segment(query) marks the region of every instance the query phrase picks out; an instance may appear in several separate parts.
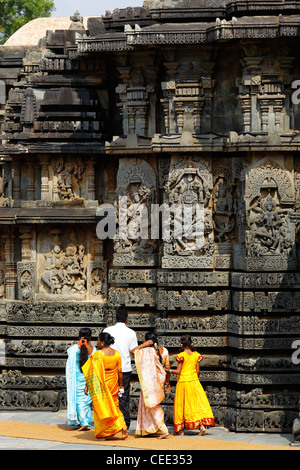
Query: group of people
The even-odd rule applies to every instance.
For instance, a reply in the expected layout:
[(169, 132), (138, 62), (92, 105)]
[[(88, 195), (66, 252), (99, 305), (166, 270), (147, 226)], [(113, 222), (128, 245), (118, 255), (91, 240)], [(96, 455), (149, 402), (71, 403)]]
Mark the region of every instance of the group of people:
[(178, 375), (174, 401), (173, 421), (174, 421), (174, 435), (184, 434), (184, 429), (198, 429), (200, 435), (204, 435), (207, 427), (215, 426), (213, 414), (207, 398), (199, 379), (201, 355), (196, 351), (189, 335), (181, 336), (181, 352), (176, 356), (177, 368), (171, 370), (168, 350), (160, 345), (154, 332), (148, 332), (143, 343), (138, 345), (136, 334), (132, 329), (127, 327), (128, 316), (126, 308), (118, 308), (115, 325), (105, 328), (98, 338), (98, 350), (91, 343), (92, 331), (88, 328), (82, 328), (79, 333), (79, 342), (68, 349), (68, 356), (66, 370), (68, 413), (68, 424), (77, 426), (79, 431), (90, 429), (92, 418), (92, 406), (94, 413), (95, 438), (104, 440), (121, 433), (121, 439), (127, 439), (130, 422), (130, 381), (132, 372), (131, 358), (134, 357), (141, 388), (135, 436), (155, 435), (159, 439), (167, 438), (169, 433), (164, 421), (164, 414), (161, 404), (166, 394), (170, 393), (170, 374)]

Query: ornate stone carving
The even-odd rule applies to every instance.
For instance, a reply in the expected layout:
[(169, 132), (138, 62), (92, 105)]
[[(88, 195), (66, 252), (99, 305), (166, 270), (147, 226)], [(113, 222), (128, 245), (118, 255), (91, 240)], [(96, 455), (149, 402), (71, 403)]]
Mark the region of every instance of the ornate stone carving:
[(109, 284), (136, 284), (140, 283), (147, 284), (156, 284), (156, 270), (152, 269), (109, 269)]
[[(116, 307), (126, 304), (129, 315), (128, 325), (135, 330), (140, 343), (149, 329), (157, 331), (160, 343), (169, 349), (173, 367), (183, 333), (191, 333), (195, 347), (203, 356), (200, 379), (204, 383), (217, 424), (239, 432), (290, 432), (294, 415), (299, 415), (299, 385), (297, 337), (300, 327), (299, 275), (300, 143), (298, 40), (300, 36), (299, 6), (295, 0), (260, 2), (254, 0), (227, 2), (202, 0), (154, 1), (148, 6), (115, 10), (103, 17), (82, 19), (76, 12), (69, 30), (48, 31), (35, 47), (12, 45), (24, 32), (15, 34), (0, 50), (0, 167), (0, 336), (5, 355), (0, 372), (0, 410), (54, 410), (58, 404), (66, 407), (65, 370), (67, 347), (77, 340), (80, 326), (91, 326), (94, 345), (101, 329), (114, 323)], [(189, 233), (180, 233), (181, 215), (171, 210), (170, 237), (154, 239), (149, 234), (153, 205), (186, 205), (195, 229), (200, 218), (192, 205), (204, 205), (204, 244), (199, 247)], [(115, 204), (118, 228), (123, 228), (122, 217), (126, 214), (127, 237), (118, 232), (114, 240), (97, 238), (95, 212), (99, 204)], [(171, 426), (176, 380), (171, 377), (171, 393), (163, 404), (166, 419)], [(137, 416), (140, 386), (134, 363), (131, 408)], [(149, 214), (142, 222), (139, 214), (144, 210)]]
[[(162, 268), (212, 268), (214, 251), (213, 244), (213, 229), (211, 199), (212, 189), (211, 166), (209, 160), (199, 157), (172, 157), (170, 165), (168, 179), (164, 187), (164, 202), (170, 209), (171, 222), (170, 225), (170, 239), (164, 241), (164, 248), (162, 262)], [(171, 208), (178, 204), (182, 209), (185, 204), (191, 220), (191, 225), (193, 229), (193, 233), (197, 236), (197, 225), (203, 223), (203, 219), (199, 220), (202, 216), (197, 214), (196, 205), (203, 205), (204, 211), (204, 242), (203, 247), (199, 249), (194, 237), (187, 236), (184, 232), (183, 210), (179, 215)], [(182, 228), (182, 234), (178, 234), (175, 225), (179, 223)]]
[(36, 290), (36, 263), (30, 262), (25, 263), (21, 262), (18, 262), (17, 270), (18, 274), (18, 299), (27, 301), (35, 298)]
[(286, 111), (289, 107), (287, 86), (288, 82), (289, 70), (292, 66), (294, 57), (278, 57), (272, 60), (267, 56), (249, 56), (252, 48), (245, 44), (244, 48), (247, 55), (243, 60), (243, 76), (240, 87), (240, 98), (242, 107), (243, 129), (244, 132), (256, 132), (260, 131), (275, 135), (275, 133), (281, 130), (287, 130), (290, 128), (289, 121)]
[[(117, 86), (116, 91), (120, 98), (121, 113), (123, 118), (123, 133), (128, 136), (137, 135), (144, 136), (153, 135), (153, 122), (155, 119), (155, 108), (153, 105), (155, 98), (155, 87), (154, 85), (155, 71), (154, 67), (148, 64), (144, 69), (143, 64), (145, 57), (140, 57), (139, 63), (135, 62), (132, 66), (123, 66), (118, 68), (122, 82)], [(148, 58), (151, 62), (151, 57)]]
[(103, 302), (107, 299), (107, 265), (105, 261), (95, 261), (93, 262), (89, 262), (87, 268), (87, 288), (89, 293), (89, 297), (92, 301), (97, 299)]
[[(120, 160), (117, 183), (115, 206), (119, 224), (119, 230), (116, 235), (114, 241), (114, 255), (113, 264), (116, 266), (153, 266), (156, 262), (156, 254), (157, 240), (150, 239), (150, 228), (151, 206), (156, 200), (156, 176), (154, 171), (150, 165), (145, 161), (141, 159), (126, 159)], [(127, 234), (120, 234), (120, 216), (125, 218)], [(144, 227), (140, 221), (148, 221), (148, 226)], [(143, 238), (143, 230), (147, 231)], [(146, 214), (144, 219), (143, 214)]]
[(66, 200), (71, 200), (80, 197), (80, 193), (79, 184), (82, 178), (84, 166), (81, 159), (74, 159), (68, 158), (67, 160), (60, 158), (55, 162), (56, 182), (57, 191), (59, 199)]
[(246, 235), (247, 266), (250, 271), (257, 270), (261, 271), (270, 270), (278, 271), (285, 270), (291, 270), (296, 268), (295, 241), (295, 229), (288, 218), (288, 214), (294, 202), (294, 190), (293, 181), (287, 171), (283, 169), (280, 165), (272, 161), (265, 160), (252, 167), (247, 173), (245, 195), (247, 224), (248, 228)]
[(233, 292), (233, 308), (237, 311), (243, 311), (247, 312), (251, 311), (256, 312), (291, 312), (289, 311), (299, 312), (300, 306), (300, 296), (297, 291), (289, 292), (279, 291), (281, 292)]
[(158, 285), (163, 286), (182, 286), (186, 287), (193, 286), (229, 286), (229, 272), (220, 272), (184, 271), (157, 271), (157, 281)]
[(230, 309), (231, 303), (231, 298), (230, 291), (216, 291), (209, 294), (208, 291), (186, 290), (179, 291), (165, 290), (159, 289), (158, 292), (157, 306), (159, 310), (173, 310), (177, 309), (184, 310), (226, 310)]
[(40, 256), (39, 269), (41, 273), (39, 283), (39, 292), (38, 297), (40, 300), (53, 299), (69, 299), (71, 294), (73, 299), (84, 300), (85, 298), (87, 289), (86, 284), (86, 249), (84, 245), (79, 242), (74, 232), (69, 232), (69, 237), (63, 236), (60, 230), (52, 230), (52, 236), (46, 241), (44, 246), (52, 245), (51, 249), (45, 252)]
[(144, 305), (152, 306), (156, 306), (156, 288), (113, 288), (113, 287), (109, 289), (108, 299), (111, 306), (117, 306), (124, 305), (129, 307), (140, 306), (146, 306)]
[(7, 310), (7, 320), (10, 324), (19, 323), (33, 324), (38, 323), (63, 324), (67, 322), (71, 324), (75, 323), (94, 323), (105, 324), (107, 320), (107, 312), (101, 304), (91, 302), (69, 303), (52, 301), (51, 303), (45, 302), (32, 303), (16, 302), (12, 305), (8, 304), (6, 308)]

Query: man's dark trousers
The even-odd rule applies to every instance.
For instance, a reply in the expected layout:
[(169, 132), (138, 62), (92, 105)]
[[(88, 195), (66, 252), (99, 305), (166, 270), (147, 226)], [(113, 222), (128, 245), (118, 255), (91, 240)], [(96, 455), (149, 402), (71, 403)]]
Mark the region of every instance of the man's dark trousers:
[(119, 405), (120, 409), (123, 414), (127, 428), (129, 429), (130, 423), (130, 386), (131, 372), (123, 372), (123, 378), (124, 394), (120, 397), (119, 398)]

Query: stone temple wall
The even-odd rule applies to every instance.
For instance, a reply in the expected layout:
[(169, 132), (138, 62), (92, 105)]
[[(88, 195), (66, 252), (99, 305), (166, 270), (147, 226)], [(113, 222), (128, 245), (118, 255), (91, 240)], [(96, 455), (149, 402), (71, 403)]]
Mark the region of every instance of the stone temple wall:
[[(129, 312), (129, 326), (136, 330), (140, 343), (149, 329), (156, 330), (161, 344), (169, 349), (173, 366), (182, 334), (189, 333), (203, 357), (200, 378), (214, 411), (217, 424), (236, 431), (290, 432), (293, 421), (299, 414), (300, 372), (294, 346), (300, 335), (300, 262), (298, 228), (300, 205), (300, 120), (296, 92), (300, 75), (298, 38), (300, 19), (297, 1), (293, 13), (282, 16), (276, 2), (269, 2), (269, 10), (262, 15), (260, 3), (246, 2), (251, 13), (243, 11), (244, 1), (225, 7), (215, 2), (211, 8), (168, 4), (158, 9), (149, 2), (143, 7), (116, 11), (103, 17), (88, 19), (86, 27), (76, 13), (67, 28), (44, 33), (37, 44), (25, 45), (21, 30), (14, 35), (14, 44), (0, 47), (1, 110), (0, 201), (0, 335), (1, 341), (0, 410), (51, 410), (66, 406), (65, 369), (67, 348), (76, 341), (80, 327), (91, 326), (94, 341), (102, 328), (114, 322), (116, 306), (125, 305)], [(130, 206), (135, 203), (151, 212), (151, 204), (190, 204), (193, 224), (197, 224), (197, 214), (191, 209), (196, 203), (204, 206), (204, 243), (199, 249), (189, 237), (173, 235), (178, 220), (172, 212), (170, 238), (134, 237), (140, 219)], [(103, 204), (114, 206), (118, 213), (122, 196), (128, 197), (128, 239), (99, 240), (97, 210)], [(132, 414), (136, 416), (140, 389), (134, 367), (131, 395)], [(172, 391), (163, 404), (168, 422), (172, 423), (172, 408), (176, 382), (172, 380)]]

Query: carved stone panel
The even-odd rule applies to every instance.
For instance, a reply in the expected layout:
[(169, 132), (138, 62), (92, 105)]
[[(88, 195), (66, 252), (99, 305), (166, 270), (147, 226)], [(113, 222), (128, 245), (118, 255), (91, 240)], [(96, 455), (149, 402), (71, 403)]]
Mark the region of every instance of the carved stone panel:
[(295, 199), (293, 179), (288, 171), (280, 164), (273, 160), (264, 160), (253, 165), (247, 170), (246, 179), (245, 197), (246, 207), (246, 221), (247, 225), (245, 245), (246, 251), (246, 264), (242, 267), (252, 271), (280, 271), (296, 269), (295, 228), (289, 219), (288, 214), (293, 206)]
[(158, 292), (157, 306), (159, 310), (173, 310), (177, 309), (184, 310), (228, 310), (231, 306), (231, 295), (230, 291), (214, 291), (212, 294), (207, 291), (188, 290), (176, 291), (170, 290), (170, 291), (159, 289)]
[(137, 306), (139, 307), (147, 305), (152, 307), (156, 306), (156, 288), (144, 288), (140, 287), (132, 288), (119, 288), (111, 287), (109, 290), (109, 305), (114, 306), (114, 307), (124, 305), (128, 307), (133, 307)]
[(36, 262), (17, 262), (18, 284), (18, 299), (26, 301), (35, 299), (36, 289)]
[(90, 261), (87, 265), (87, 289), (89, 298), (92, 302), (97, 300), (104, 303), (107, 299), (107, 263), (104, 261)]
[[(173, 156), (170, 163), (168, 176), (164, 185), (164, 203), (170, 208), (170, 238), (164, 240), (162, 263), (162, 267), (171, 269), (194, 268), (200, 268), (204, 269), (213, 267), (214, 249), (212, 210), (212, 203), (211, 199), (213, 186), (212, 185), (211, 160), (197, 156), (187, 157)], [(191, 221), (190, 223), (194, 236), (185, 233), (184, 228), (184, 206), (188, 214)], [(197, 228), (202, 222), (204, 226), (204, 232), (202, 248), (200, 249), (196, 242)], [(203, 206), (204, 214), (204, 221), (201, 219), (202, 215), (197, 213), (196, 206)], [(178, 207), (182, 209), (181, 213), (171, 208)], [(181, 233), (176, 231), (179, 225), (181, 229)]]
[(38, 271), (39, 279), (37, 300), (51, 300), (55, 301), (64, 300), (85, 300), (87, 296), (87, 257), (85, 241), (82, 232), (75, 232), (70, 228), (63, 231), (60, 229), (52, 229), (49, 233), (45, 231), (39, 236), (38, 243), (39, 254), (38, 255)]
[(113, 266), (153, 266), (156, 264), (157, 252), (157, 240), (150, 238), (151, 207), (156, 201), (156, 175), (152, 167), (145, 160), (138, 158), (131, 159), (125, 158), (120, 160), (117, 180), (116, 197), (115, 205), (118, 224), (117, 234), (114, 239), (114, 247)]

